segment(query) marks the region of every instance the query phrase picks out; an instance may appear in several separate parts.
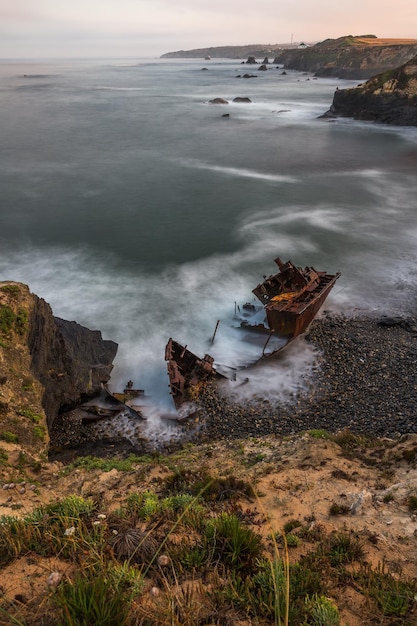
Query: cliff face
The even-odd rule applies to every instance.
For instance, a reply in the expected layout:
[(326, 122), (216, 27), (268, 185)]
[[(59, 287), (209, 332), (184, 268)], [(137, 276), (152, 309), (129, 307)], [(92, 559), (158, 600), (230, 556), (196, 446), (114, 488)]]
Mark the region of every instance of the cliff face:
[(364, 84), (353, 89), (339, 90), (335, 92), (330, 114), (362, 120), (369, 120), (388, 124), (417, 126), (417, 55), (414, 58), (395, 70), (390, 70), (373, 77)]
[(46, 447), (48, 440), (48, 430), (61, 411), (71, 408), (100, 392), (101, 384), (108, 382), (117, 348), (115, 342), (103, 340), (99, 331), (92, 331), (74, 322), (70, 322), (54, 317), (50, 307), (46, 302), (30, 292), (26, 285), (10, 282), (0, 282), (0, 439), (21, 444), (38, 451)]
[(372, 37), (349, 37), (332, 40), (326, 40), (306, 49), (294, 50), (283, 50), (274, 58), (274, 63), (282, 64), (288, 69), (312, 72), (318, 76), (337, 77), (347, 79), (366, 79), (374, 75), (397, 67), (405, 63), (417, 54), (417, 40), (413, 43), (392, 43), (386, 44), (387, 40), (382, 40)]

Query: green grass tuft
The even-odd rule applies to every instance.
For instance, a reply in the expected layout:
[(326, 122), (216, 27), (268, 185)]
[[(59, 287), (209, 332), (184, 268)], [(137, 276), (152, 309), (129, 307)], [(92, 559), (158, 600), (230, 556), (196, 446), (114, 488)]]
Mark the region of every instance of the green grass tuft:
[(9, 431), (4, 431), (0, 433), (0, 439), (1, 439), (9, 443), (14, 443), (18, 442), (18, 436), (15, 434)]
[(123, 626), (128, 623), (128, 618), (131, 602), (140, 589), (140, 575), (131, 568), (110, 565), (105, 571), (98, 567), (77, 572), (72, 580), (67, 580), (60, 584), (55, 595), (55, 602), (62, 612), (61, 621), (62, 626), (90, 626), (94, 624), (102, 626)]

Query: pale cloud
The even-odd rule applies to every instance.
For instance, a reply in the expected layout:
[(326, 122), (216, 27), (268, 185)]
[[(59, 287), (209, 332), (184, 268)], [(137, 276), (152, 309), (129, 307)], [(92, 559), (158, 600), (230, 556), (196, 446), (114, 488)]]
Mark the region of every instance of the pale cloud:
[(375, 0), (353, 0), (346, 6), (331, 0), (280, 0), (266, 0), (256, 5), (236, 0), (69, 0), (0, 0), (0, 57), (28, 56), (117, 55), (158, 55), (172, 50), (223, 45), (240, 45), (254, 43), (284, 43), (291, 40), (311, 42), (344, 35), (372, 33), (382, 37), (416, 37), (414, 28), (417, 21), (417, 6), (414, 0), (397, 0), (394, 11), (392, 5)]

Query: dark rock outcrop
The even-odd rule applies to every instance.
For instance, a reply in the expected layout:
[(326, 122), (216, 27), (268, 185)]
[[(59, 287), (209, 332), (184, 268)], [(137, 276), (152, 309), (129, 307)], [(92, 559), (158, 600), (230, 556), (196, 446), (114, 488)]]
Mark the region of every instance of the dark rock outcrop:
[(246, 62), (248, 64), (256, 64), (257, 62), (256, 63), (256, 58), (253, 56), (249, 56)]
[(45, 453), (51, 440), (51, 428), (61, 425), (65, 411), (93, 398), (102, 392), (102, 384), (109, 381), (117, 346), (114, 342), (103, 340), (100, 331), (92, 331), (74, 322), (70, 322), (54, 317), (50, 306), (42, 299), (31, 293), (27, 285), (11, 281), (0, 281), (0, 436), (30, 455)]
[(267, 71), (268, 69), (266, 65), (264, 64), (262, 64), (258, 69), (258, 71)]
[(228, 104), (228, 101), (220, 97), (217, 97), (209, 101), (209, 104)]
[(91, 330), (76, 323), (54, 317), (50, 307), (44, 300), (33, 295), (33, 306), (29, 317), (28, 346), (31, 357), (31, 369), (33, 374), (42, 385), (44, 390), (42, 402), (49, 428), (59, 413), (70, 408), (100, 393), (102, 383), (108, 383), (118, 345), (112, 341), (102, 339), (101, 332), (97, 330)]
[(233, 102), (238, 103), (250, 103), (252, 102), (250, 98), (248, 97), (235, 97), (233, 100)]
[(361, 37), (348, 36), (337, 39), (328, 39), (313, 46), (301, 49), (281, 50), (272, 63), (283, 65), (288, 69), (312, 72), (317, 76), (328, 77), (337, 77), (347, 79), (367, 79), (376, 74), (398, 67), (409, 60), (417, 54), (417, 40), (393, 40), (379, 39), (370, 35)]
[(395, 125), (406, 126), (417, 126), (417, 55), (415, 57), (397, 69), (385, 72), (372, 78), (362, 85), (351, 89), (339, 90), (335, 92), (333, 102), (327, 116), (351, 117), (358, 120), (366, 120)]

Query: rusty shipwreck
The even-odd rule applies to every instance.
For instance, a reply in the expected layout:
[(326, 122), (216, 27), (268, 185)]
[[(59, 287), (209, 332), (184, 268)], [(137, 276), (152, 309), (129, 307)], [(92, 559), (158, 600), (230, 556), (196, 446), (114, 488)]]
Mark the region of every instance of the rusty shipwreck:
[(290, 261), (284, 263), (279, 257), (274, 260), (279, 269), (278, 273), (268, 276), (252, 291), (264, 307), (266, 318), (265, 330), (272, 332), (289, 339), (293, 339), (301, 334), (315, 317), (341, 273), (332, 274), (322, 271), (317, 271), (312, 267), (299, 268)]
[[(255, 359), (240, 366), (247, 367), (280, 351), (294, 339), (304, 332), (316, 315), (339, 277), (340, 273), (330, 274), (324, 271), (317, 271), (312, 267), (299, 268), (290, 261), (283, 262), (279, 256), (274, 260), (279, 269), (277, 273), (264, 278), (252, 291), (261, 304), (246, 303), (241, 308), (235, 305), (235, 320), (241, 330), (248, 331), (241, 336), (243, 340), (259, 346), (260, 351)], [(204, 385), (211, 381), (227, 378), (214, 367), (214, 358), (207, 354), (201, 359), (176, 341), (168, 339), (165, 356), (170, 384), (170, 390), (177, 410), (185, 402), (197, 399)], [(213, 344), (219, 321), (212, 339)]]

